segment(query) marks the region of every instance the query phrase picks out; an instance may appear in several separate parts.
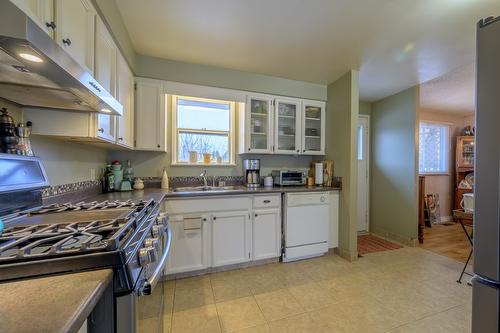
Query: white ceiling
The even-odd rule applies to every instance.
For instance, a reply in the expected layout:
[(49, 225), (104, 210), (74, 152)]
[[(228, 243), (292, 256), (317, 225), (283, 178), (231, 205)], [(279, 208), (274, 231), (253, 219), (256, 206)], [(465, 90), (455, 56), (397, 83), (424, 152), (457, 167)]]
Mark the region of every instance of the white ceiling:
[(360, 69), (361, 100), (373, 101), (434, 78), (473, 62), (475, 47), (475, 23), (483, 17), (500, 15), (500, 1), (496, 0), (252, 0), (116, 0), (136, 52), (146, 55), (193, 63), (222, 67), (323, 84), (331, 83), (350, 69)]
[(427, 82), (420, 86), (420, 107), (424, 109), (432, 109), (432, 110), (452, 113), (467, 114), (473, 113), (475, 108), (475, 68), (474, 64), (470, 64), (445, 75)]

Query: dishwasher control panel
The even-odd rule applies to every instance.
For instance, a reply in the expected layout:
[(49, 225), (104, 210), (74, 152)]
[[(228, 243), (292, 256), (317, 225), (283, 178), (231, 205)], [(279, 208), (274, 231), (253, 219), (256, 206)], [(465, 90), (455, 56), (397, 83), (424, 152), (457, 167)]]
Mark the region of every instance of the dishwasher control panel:
[(329, 203), (330, 197), (329, 192), (316, 192), (314, 193), (293, 193), (287, 194), (287, 201), (286, 205), (289, 207), (309, 205), (324, 205)]

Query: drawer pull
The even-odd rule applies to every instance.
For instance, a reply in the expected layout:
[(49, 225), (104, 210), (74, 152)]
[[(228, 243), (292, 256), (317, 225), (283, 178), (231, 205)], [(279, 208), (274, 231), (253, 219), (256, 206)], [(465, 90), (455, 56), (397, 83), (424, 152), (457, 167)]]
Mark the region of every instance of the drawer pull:
[(267, 204), (271, 202), (272, 201), (267, 199), (263, 201), (263, 202)]

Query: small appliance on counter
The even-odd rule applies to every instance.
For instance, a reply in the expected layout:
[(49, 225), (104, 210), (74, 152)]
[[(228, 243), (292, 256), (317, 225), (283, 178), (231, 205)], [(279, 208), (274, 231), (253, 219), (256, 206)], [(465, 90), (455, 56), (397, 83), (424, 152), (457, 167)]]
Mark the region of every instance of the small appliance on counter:
[(298, 170), (273, 170), (272, 175), (274, 180), (274, 184), (280, 186), (291, 186), (295, 185), (296, 186), (305, 185), (307, 180), (307, 172)]
[(319, 186), (323, 186), (323, 162), (317, 162), (316, 161), (314, 171), (315, 169), (315, 185)]
[(12, 116), (8, 112), (6, 108), (2, 108), (0, 118), (0, 153), (17, 154), (17, 150), (18, 138), (16, 135), (16, 128), (14, 120)]
[(16, 134), (18, 138), (18, 141), (16, 149), (16, 153), (20, 155), (33, 156), (33, 152), (31, 144), (31, 140), (30, 138), (31, 134), (32, 122), (28, 121), (25, 126), (23, 123), (19, 123), (16, 129)]
[(273, 187), (274, 183), (273, 185), (273, 177), (271, 176), (267, 176), (265, 177), (264, 178), (264, 186), (267, 187)]
[(255, 188), (260, 187), (260, 159), (245, 159), (243, 162), (245, 182), (247, 187), (251, 188)]

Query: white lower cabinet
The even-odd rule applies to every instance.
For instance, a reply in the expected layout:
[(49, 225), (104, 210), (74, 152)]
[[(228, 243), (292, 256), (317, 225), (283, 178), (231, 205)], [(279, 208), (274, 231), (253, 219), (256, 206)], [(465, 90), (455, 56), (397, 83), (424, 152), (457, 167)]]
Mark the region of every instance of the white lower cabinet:
[(209, 267), (209, 256), (210, 252), (209, 241), (210, 233), (209, 216), (202, 214), (192, 214), (190, 215), (174, 215), (169, 217), (169, 221), (172, 233), (172, 247), (169, 255), (169, 259), (166, 268), (167, 274), (172, 274), (205, 269)]
[(166, 274), (184, 273), (218, 267), (244, 263), (249, 261), (273, 258), (279, 258), (281, 247), (281, 231), (280, 194), (274, 196), (250, 196), (240, 195), (198, 198), (166, 199), (164, 208), (168, 213), (173, 236), (171, 251), (166, 269)]
[(275, 208), (273, 209), (258, 209), (254, 210), (253, 223), (253, 228), (252, 232), (253, 236), (253, 260), (259, 260), (279, 257), (281, 248), (281, 218), (280, 209)]
[(251, 225), (248, 211), (231, 211), (227, 212), (214, 213), (212, 216), (212, 267), (217, 267), (246, 262), (251, 260)]

